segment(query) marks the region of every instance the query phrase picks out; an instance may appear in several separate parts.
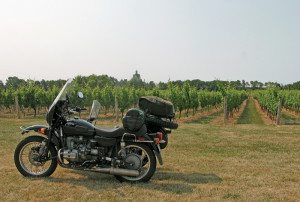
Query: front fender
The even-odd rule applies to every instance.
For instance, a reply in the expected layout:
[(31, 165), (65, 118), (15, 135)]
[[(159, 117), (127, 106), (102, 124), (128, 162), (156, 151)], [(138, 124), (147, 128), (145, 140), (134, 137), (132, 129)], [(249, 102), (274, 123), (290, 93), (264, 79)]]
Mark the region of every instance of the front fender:
[(44, 128), (46, 128), (43, 130), (45, 130), (43, 134), (44, 135), (46, 135), (46, 133), (49, 129), (49, 126), (43, 125), (31, 125), (33, 126), (29, 126), (25, 128), (24, 127), (20, 127), (22, 131), (21, 132), (22, 135), (31, 131), (39, 132), (40, 134), (41, 129)]

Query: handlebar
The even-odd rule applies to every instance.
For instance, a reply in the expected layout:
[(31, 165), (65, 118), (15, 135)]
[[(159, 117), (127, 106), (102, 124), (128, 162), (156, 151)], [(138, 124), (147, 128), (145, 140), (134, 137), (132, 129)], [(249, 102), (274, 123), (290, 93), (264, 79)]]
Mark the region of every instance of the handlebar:
[(69, 112), (74, 113), (78, 112), (79, 114), (81, 111), (88, 110), (85, 108), (81, 108), (76, 106), (76, 107), (70, 109)]

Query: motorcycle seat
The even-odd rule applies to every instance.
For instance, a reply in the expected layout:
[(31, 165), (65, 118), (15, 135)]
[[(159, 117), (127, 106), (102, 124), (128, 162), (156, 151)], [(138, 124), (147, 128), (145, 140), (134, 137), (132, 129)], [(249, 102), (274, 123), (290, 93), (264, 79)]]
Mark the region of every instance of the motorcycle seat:
[(109, 128), (105, 128), (95, 127), (95, 129), (96, 135), (104, 137), (112, 138), (121, 137), (125, 132), (124, 128), (122, 127)]

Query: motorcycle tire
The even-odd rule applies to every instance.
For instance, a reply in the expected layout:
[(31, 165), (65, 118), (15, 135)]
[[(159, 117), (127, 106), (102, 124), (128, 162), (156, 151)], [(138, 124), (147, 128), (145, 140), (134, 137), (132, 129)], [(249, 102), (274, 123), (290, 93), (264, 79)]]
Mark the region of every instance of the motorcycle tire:
[[(116, 179), (121, 182), (147, 182), (151, 179), (154, 174), (156, 170), (156, 158), (154, 153), (147, 145), (143, 144), (134, 143), (130, 143), (125, 146), (125, 148), (131, 147), (129, 146), (137, 147), (141, 148), (146, 154), (147, 152), (147, 160), (149, 164), (149, 168), (147, 172), (141, 176), (133, 177), (120, 176), (116, 175), (115, 176)], [(144, 167), (145, 166), (143, 162), (142, 167)]]
[[(15, 150), (14, 157), (14, 161), (16, 166), (18, 170), (23, 176), (28, 177), (47, 177), (51, 175), (56, 169), (57, 165), (57, 152), (55, 148), (52, 144), (50, 144), (50, 148), (48, 148), (48, 150), (50, 154), (50, 160), (47, 161), (51, 161), (49, 167), (45, 170), (44, 171), (39, 173), (35, 173), (27, 168), (26, 167), (21, 159), (22, 153), (26, 146), (30, 144), (31, 143), (41, 143), (46, 140), (46, 138), (39, 136), (29, 136), (20, 142), (17, 146)], [(29, 161), (30, 165), (33, 163), (40, 164), (44, 164), (42, 163), (34, 160), (28, 156)], [(30, 153), (33, 149), (31, 147)]]

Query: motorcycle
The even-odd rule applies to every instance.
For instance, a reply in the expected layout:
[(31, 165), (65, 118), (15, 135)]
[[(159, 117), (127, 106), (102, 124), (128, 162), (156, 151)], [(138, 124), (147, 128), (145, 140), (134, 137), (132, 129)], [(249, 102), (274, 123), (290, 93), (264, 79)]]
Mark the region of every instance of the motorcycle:
[[(78, 107), (71, 107), (69, 92), (71, 87), (72, 79), (69, 79), (63, 87), (49, 108), (46, 117), (47, 125), (33, 125), (25, 128), (21, 127), (22, 131), (21, 134), (25, 134), (33, 131), (39, 133), (27, 137), (18, 144), (15, 150), (14, 159), (16, 167), (23, 176), (30, 177), (48, 177), (54, 172), (58, 163), (61, 167), (71, 169), (89, 171), (114, 175), (118, 181), (141, 182), (145, 182), (149, 181), (156, 171), (156, 158), (161, 165), (163, 165), (161, 150), (167, 146), (168, 142), (168, 134), (171, 134), (171, 129), (175, 129), (179, 126), (170, 119), (160, 116), (161, 110), (151, 113), (151, 106), (157, 106), (161, 104), (170, 108), (171, 114), (175, 111), (173, 107), (170, 103), (158, 102), (162, 100), (155, 100), (159, 103), (152, 102), (144, 98), (146, 105), (141, 107), (141, 109), (132, 109), (127, 112), (123, 119), (123, 127), (105, 128), (96, 126), (93, 123), (97, 118), (100, 108), (100, 103), (95, 100), (92, 105), (89, 118), (85, 120), (72, 115), (75, 113), (79, 113), (87, 109)], [(77, 98), (83, 98), (83, 94), (78, 91)]]

